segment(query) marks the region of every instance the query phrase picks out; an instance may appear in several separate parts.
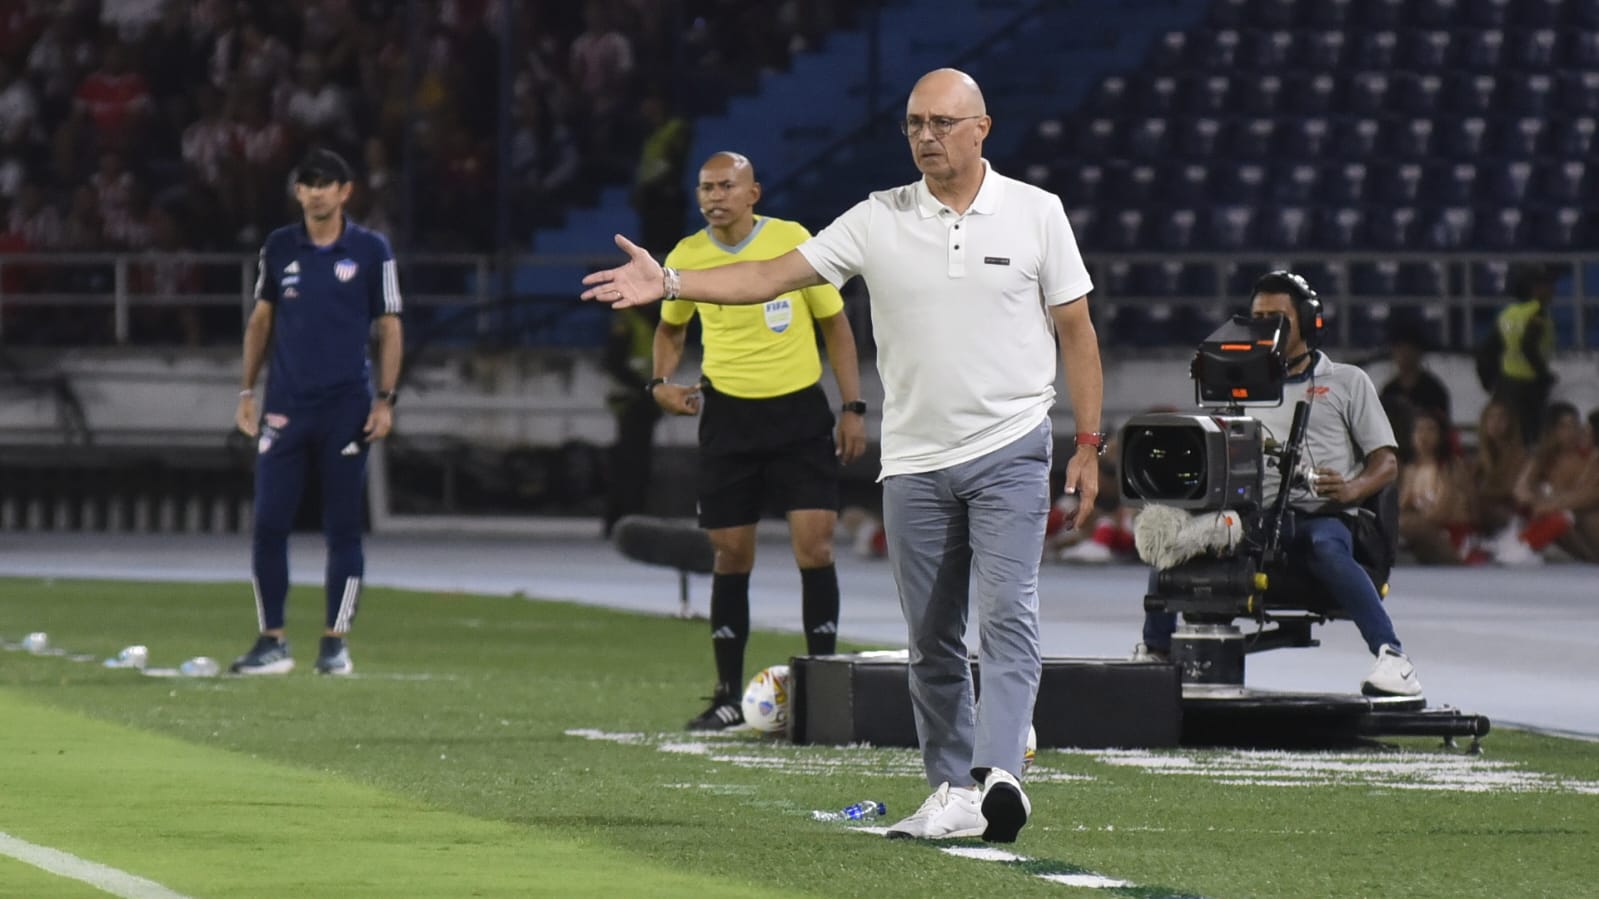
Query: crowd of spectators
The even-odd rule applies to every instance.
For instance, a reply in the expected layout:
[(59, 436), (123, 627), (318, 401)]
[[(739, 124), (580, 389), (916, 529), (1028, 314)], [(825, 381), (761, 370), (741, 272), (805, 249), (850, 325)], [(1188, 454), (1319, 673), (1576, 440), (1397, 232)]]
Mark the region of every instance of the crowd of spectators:
[[(411, 251), (490, 251), (495, 245), (502, 10), (499, 0), (38, 0), (0, 0), (0, 253), (175, 250), (253, 251), (268, 230), (294, 217), (288, 170), (311, 144), (334, 148), (358, 165), (352, 213)], [(509, 148), (514, 245), (605, 184), (632, 181), (641, 144), (654, 126), (642, 113), (647, 96), (697, 115), (810, 46), (851, 9), (845, 1), (755, 0), (515, 0), (512, 8)], [(105, 288), (102, 273), (79, 283), (51, 283), (49, 289), (85, 293)], [(236, 274), (220, 290), (237, 289)]]

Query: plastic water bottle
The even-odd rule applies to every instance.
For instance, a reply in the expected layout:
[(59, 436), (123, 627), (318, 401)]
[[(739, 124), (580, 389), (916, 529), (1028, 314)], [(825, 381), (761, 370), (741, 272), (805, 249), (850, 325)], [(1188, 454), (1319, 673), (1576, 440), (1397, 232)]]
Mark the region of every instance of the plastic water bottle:
[(865, 800), (846, 807), (839, 811), (812, 811), (813, 820), (833, 822), (865, 823), (886, 815), (886, 806), (882, 802), (874, 800)]
[(220, 669), (218, 664), (213, 658), (201, 656), (187, 660), (180, 665), (179, 670), (181, 675), (189, 677), (209, 677), (218, 676)]

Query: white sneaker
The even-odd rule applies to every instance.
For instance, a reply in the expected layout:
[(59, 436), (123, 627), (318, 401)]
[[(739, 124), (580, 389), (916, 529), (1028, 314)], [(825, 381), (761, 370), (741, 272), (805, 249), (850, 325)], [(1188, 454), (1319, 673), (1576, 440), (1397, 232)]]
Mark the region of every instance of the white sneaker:
[(1090, 564), (1104, 564), (1114, 560), (1114, 555), (1110, 547), (1090, 539), (1088, 539), (1073, 545), (1063, 548), (1057, 553), (1057, 559), (1062, 562)]
[(982, 835), (984, 841), (1009, 843), (1014, 842), (1019, 832), (1030, 816), (1031, 808), (1030, 802), (1016, 777), (1000, 768), (991, 768), (983, 786), (981, 807), (982, 819), (987, 823)]
[(946, 781), (927, 799), (915, 813), (890, 827), (885, 835), (891, 839), (919, 839), (936, 840), (981, 836), (985, 831), (985, 822), (979, 805), (981, 794), (976, 787), (953, 787)]
[(1387, 643), (1380, 647), (1374, 667), (1362, 684), (1362, 691), (1365, 695), (1382, 696), (1422, 696), (1422, 688), (1414, 666), (1408, 658)]

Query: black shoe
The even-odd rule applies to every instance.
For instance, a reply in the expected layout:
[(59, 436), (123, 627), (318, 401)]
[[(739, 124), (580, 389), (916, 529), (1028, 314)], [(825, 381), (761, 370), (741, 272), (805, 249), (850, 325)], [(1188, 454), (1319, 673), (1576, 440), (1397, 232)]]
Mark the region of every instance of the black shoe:
[(353, 673), (353, 665), (344, 638), (335, 636), (325, 636), (321, 638), (318, 658), (315, 665), (316, 673), (340, 676)]
[(229, 669), (232, 673), (244, 675), (277, 675), (286, 674), (293, 670), (294, 664), (287, 641), (276, 637), (261, 634), (251, 650), (233, 662)]
[(702, 713), (690, 721), (686, 726), (689, 731), (720, 731), (740, 726), (745, 723), (741, 703), (732, 697), (721, 695), (712, 697), (710, 706)]

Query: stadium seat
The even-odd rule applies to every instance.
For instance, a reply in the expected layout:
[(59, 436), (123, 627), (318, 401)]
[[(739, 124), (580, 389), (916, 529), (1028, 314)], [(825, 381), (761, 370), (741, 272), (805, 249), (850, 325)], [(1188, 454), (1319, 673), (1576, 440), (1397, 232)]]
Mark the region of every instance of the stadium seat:
[(1158, 71), (1185, 67), (1188, 47), (1188, 35), (1182, 31), (1168, 31), (1152, 45), (1149, 63), (1151, 68)]
[(1424, 176), (1424, 167), (1418, 163), (1404, 163), (1395, 165), (1387, 165), (1378, 169), (1376, 186), (1377, 196), (1387, 203), (1413, 205), (1421, 201), (1421, 189)]
[(1156, 232), (1157, 245), (1159, 249), (1174, 252), (1185, 252), (1195, 248), (1197, 216), (1192, 208), (1178, 208), (1171, 210), (1162, 217)]
[(1353, 114), (1363, 116), (1373, 116), (1382, 114), (1385, 110), (1388, 94), (1391, 84), (1390, 78), (1385, 73), (1378, 71), (1363, 71), (1356, 74), (1350, 81), (1346, 96), (1346, 107)]
[(1071, 167), (1070, 171), (1061, 179), (1065, 185), (1064, 200), (1072, 204), (1089, 204), (1099, 202), (1104, 195), (1105, 169), (1099, 165), (1090, 164)]
[(1322, 72), (1309, 76), (1297, 76), (1289, 79), (1286, 92), (1285, 110), (1297, 116), (1309, 115), (1314, 116), (1327, 114), (1333, 110), (1336, 99), (1337, 80), (1331, 75)]
[(1534, 216), (1532, 240), (1539, 249), (1555, 251), (1571, 251), (1581, 248), (1587, 241), (1583, 229), (1582, 210), (1574, 205), (1540, 209)]
[(1575, 204), (1583, 202), (1587, 195), (1587, 167), (1585, 162), (1580, 159), (1572, 159), (1562, 163), (1540, 166), (1540, 185), (1537, 194), (1540, 199), (1562, 204)]
[(1276, 113), (1280, 107), (1283, 88), (1283, 79), (1276, 75), (1267, 75), (1254, 80), (1248, 80), (1234, 86), (1234, 93), (1241, 96), (1241, 106), (1245, 112), (1256, 115), (1268, 115)]
[(1239, 32), (1229, 29), (1206, 33), (1207, 39), (1201, 42), (1202, 46), (1196, 47), (1197, 61), (1201, 69), (1213, 71), (1230, 71), (1235, 67), (1240, 39)]
[(1115, 120), (1108, 118), (1096, 118), (1089, 121), (1085, 127), (1079, 129), (1076, 138), (1076, 152), (1079, 157), (1087, 159), (1107, 158), (1120, 155), (1118, 136), (1118, 128)]
[(1096, 278), (1096, 286), (1107, 295), (1118, 298), (1125, 297), (1132, 295), (1132, 264), (1127, 262), (1115, 261), (1102, 266)]
[(1433, 206), (1449, 206), (1469, 204), (1476, 195), (1478, 175), (1478, 167), (1472, 163), (1440, 164), (1428, 172), (1422, 191), (1427, 204)]
[(1144, 83), (1140, 91), (1141, 99), (1139, 107), (1144, 114), (1155, 116), (1166, 116), (1172, 114), (1176, 109), (1178, 97), (1178, 80), (1170, 76), (1159, 76)]
[(1118, 212), (1112, 220), (1104, 222), (1102, 228), (1103, 242), (1110, 250), (1130, 252), (1144, 249), (1144, 237), (1145, 218), (1143, 213), (1136, 209), (1125, 209)]
[(1399, 263), (1391, 260), (1382, 260), (1376, 262), (1351, 264), (1350, 269), (1350, 295), (1364, 297), (1390, 297), (1398, 294), (1398, 279)]
[(1511, 62), (1517, 67), (1532, 70), (1544, 70), (1552, 68), (1556, 64), (1557, 34), (1552, 28), (1541, 28), (1529, 31), (1511, 32)]
[[(1253, 285), (1260, 277), (1278, 266), (1265, 263), (1250, 262), (1246, 263), (1228, 263), (1224, 266), (1226, 297), (1248, 297)], [(1235, 302), (1230, 305), (1239, 306), (1242, 302)]]
[(1400, 158), (1417, 159), (1430, 157), (1433, 152), (1434, 125), (1431, 119), (1423, 118), (1410, 119), (1394, 131), (1394, 151)]
[(1435, 115), (1442, 105), (1444, 79), (1436, 74), (1408, 74), (1401, 75), (1399, 83), (1399, 99), (1398, 108), (1404, 112), (1415, 115), (1428, 116)]
[(1481, 297), (1499, 297), (1508, 295), (1509, 291), (1508, 281), (1510, 265), (1506, 261), (1475, 262), (1471, 266), (1471, 290), (1474, 295)]
[(1565, 0), (1519, 0), (1510, 7), (1514, 22), (1525, 26), (1546, 27), (1560, 24)]
[(1352, 206), (1328, 208), (1319, 214), (1316, 231), (1318, 244), (1328, 250), (1348, 250), (1357, 247), (1364, 239), (1363, 230), (1364, 216), (1360, 209)]
[(1350, 11), (1354, 0), (1318, 0), (1309, 4), (1307, 25), (1320, 28), (1343, 28), (1350, 22)]
[(1445, 102), (1448, 108), (1466, 115), (1477, 116), (1495, 113), (1495, 101), (1498, 90), (1498, 78), (1491, 74), (1468, 74), (1458, 73), (1446, 80), (1446, 95)]
[(1366, 198), (1368, 171), (1365, 163), (1351, 162), (1336, 167), (1325, 174), (1324, 180), (1324, 194), (1329, 202), (1339, 205), (1356, 205), (1364, 203)]
[(1154, 166), (1139, 164), (1122, 169), (1111, 187), (1111, 196), (1115, 202), (1132, 205), (1144, 205), (1156, 199), (1156, 187), (1157, 171)]
[(1492, 200), (1503, 205), (1521, 205), (1526, 201), (1533, 170), (1532, 164), (1525, 161), (1497, 163), (1489, 182), (1489, 194)]
[(1590, 29), (1599, 28), (1599, 5), (1592, 0), (1576, 0), (1573, 5), (1571, 16), (1573, 22), (1578, 26)]
[(1425, 28), (1447, 27), (1460, 19), (1459, 0), (1415, 0), (1412, 11), (1413, 15), (1412, 24)]
[(1243, 122), (1234, 132), (1232, 143), (1233, 156), (1238, 159), (1255, 160), (1269, 159), (1273, 154), (1277, 124), (1272, 118), (1255, 118)]
[(1520, 208), (1512, 207), (1488, 210), (1477, 216), (1474, 242), (1479, 246), (1497, 250), (1512, 250), (1524, 247), (1523, 229), (1525, 217)]
[(1195, 79), (1190, 82), (1184, 106), (1186, 112), (1210, 116), (1229, 114), (1228, 97), (1232, 87), (1231, 79), (1222, 75), (1214, 75)]
[(1087, 247), (1098, 247), (1100, 237), (1097, 226), (1099, 219), (1097, 209), (1092, 206), (1071, 206), (1066, 209), (1068, 220), (1080, 245)]
[(1320, 117), (1312, 117), (1295, 121), (1289, 125), (1285, 141), (1285, 149), (1287, 157), (1295, 159), (1314, 159), (1330, 154), (1335, 144), (1331, 139), (1331, 127), (1328, 119)]
[(1362, 159), (1370, 158), (1378, 154), (1380, 149), (1381, 125), (1377, 118), (1369, 117), (1344, 120), (1341, 124), (1338, 137), (1332, 147), (1334, 151), (1347, 158)]
[(1260, 241), (1264, 246), (1275, 249), (1292, 250), (1300, 250), (1309, 245), (1311, 236), (1311, 219), (1305, 208), (1296, 206), (1273, 206), (1260, 226)]
[(1358, 38), (1352, 62), (1355, 67), (1368, 70), (1385, 71), (1394, 69), (1398, 46), (1398, 35), (1392, 30), (1381, 30), (1361, 33)]
[(1479, 159), (1485, 150), (1487, 129), (1486, 121), (1480, 117), (1472, 116), (1458, 119), (1452, 118), (1444, 119), (1444, 126), (1437, 148), (1441, 156), (1472, 161)]
[(1358, 347), (1380, 347), (1386, 342), (1392, 316), (1392, 307), (1381, 298), (1398, 294), (1397, 279), (1395, 289), (1392, 293), (1375, 293), (1360, 295), (1360, 299), (1340, 304), (1339, 313), (1348, 318), (1348, 326), (1339, 326), (1339, 332), (1346, 327), (1351, 345)]
[(1207, 263), (1190, 263), (1184, 265), (1184, 270), (1180, 282), (1180, 293), (1185, 296), (1215, 296), (1218, 289), (1218, 273), (1215, 265)]
[(1540, 72), (1532, 73), (1515, 73), (1509, 76), (1509, 94), (1508, 99), (1509, 109), (1512, 113), (1528, 116), (1540, 116), (1549, 112), (1553, 106), (1555, 81), (1550, 75)]
[(1599, 68), (1599, 31), (1591, 30), (1583, 30), (1575, 33), (1570, 42), (1569, 63), (1572, 67), (1586, 69), (1594, 69)]
[(1210, 169), (1204, 165), (1194, 164), (1182, 164), (1170, 168), (1165, 179), (1166, 188), (1162, 191), (1163, 198), (1180, 205), (1202, 205), (1208, 200), (1210, 189)]
[(1215, 0), (1210, 6), (1209, 23), (1225, 28), (1240, 27), (1248, 22), (1252, 0)]
[(1245, 205), (1228, 205), (1212, 207), (1208, 225), (1211, 242), (1217, 250), (1239, 250), (1246, 249), (1252, 241), (1252, 227), (1254, 223), (1255, 211), (1253, 207)]
[(1295, 26), (1297, 4), (1296, 0), (1257, 0), (1251, 23), (1268, 29), (1279, 30)]
[(1391, 29), (1404, 25), (1404, 8), (1407, 0), (1363, 0), (1359, 23), (1370, 29)]
[(1398, 283), (1400, 293), (1412, 296), (1420, 296), (1443, 297), (1447, 295), (1447, 266), (1441, 262), (1410, 262), (1400, 264)]
[(1489, 72), (1497, 70), (1504, 55), (1504, 33), (1496, 29), (1487, 29), (1468, 33), (1463, 61), (1466, 68), (1480, 72)]
[(1391, 250), (1414, 249), (1418, 217), (1415, 208), (1406, 206), (1387, 208), (1373, 215), (1368, 226), (1368, 235), (1371, 243), (1376, 249)]
[(1169, 128), (1166, 118), (1149, 118), (1136, 122), (1127, 136), (1127, 150), (1129, 155), (1137, 159), (1147, 160), (1160, 159), (1166, 154), (1169, 138)]
[(1453, 33), (1445, 30), (1424, 30), (1411, 33), (1406, 42), (1405, 56), (1410, 67), (1417, 70), (1437, 70), (1445, 68), (1451, 62), (1451, 53), (1454, 43)]
[(1293, 32), (1272, 29), (1246, 32), (1243, 55), (1247, 66), (1266, 72), (1277, 73), (1287, 66), (1293, 54), (1294, 38)]
[(1475, 215), (1471, 207), (1461, 206), (1451, 206), (1438, 209), (1427, 223), (1428, 227), (1426, 238), (1431, 246), (1438, 249), (1455, 250), (1468, 246), (1473, 234)]
[(1509, 122), (1500, 135), (1499, 154), (1510, 159), (1532, 160), (1541, 156), (1547, 125), (1544, 119), (1536, 117), (1524, 117)]
[(1294, 266), (1294, 270), (1301, 274), (1324, 297), (1338, 298), (1348, 295), (1348, 264), (1341, 262), (1332, 263), (1305, 263)]
[(1176, 129), (1174, 152), (1185, 158), (1198, 159), (1208, 159), (1214, 156), (1217, 152), (1221, 127), (1220, 119), (1208, 117), (1179, 120), (1181, 124)]
[(1130, 280), (1130, 289), (1133, 296), (1167, 298), (1177, 294), (1177, 283), (1182, 267), (1181, 263), (1141, 263), (1133, 265)]
[(1555, 123), (1554, 127), (1556, 132), (1554, 141), (1556, 151), (1560, 156), (1586, 158), (1595, 148), (1595, 133), (1599, 128), (1599, 124), (1593, 117), (1581, 116)]
[(1568, 72), (1562, 76), (1560, 95), (1560, 107), (1567, 114), (1593, 115), (1599, 112), (1599, 71)]
[(1264, 196), (1266, 168), (1259, 163), (1243, 163), (1220, 167), (1219, 176), (1213, 179), (1213, 196), (1222, 204), (1258, 204)]
[[(1313, 31), (1308, 40), (1301, 43), (1303, 62), (1314, 70), (1335, 70), (1344, 67), (1347, 42), (1343, 31), (1337, 30)], [(1320, 7), (1327, 4), (1319, 3), (1313, 7)]]
[(1467, 0), (1465, 13), (1467, 23), (1478, 28), (1503, 28), (1508, 22), (1508, 10), (1511, 0)]
[(1314, 202), (1317, 196), (1320, 182), (1320, 171), (1317, 166), (1305, 163), (1282, 164), (1271, 178), (1270, 185), (1271, 199), (1277, 203), (1292, 205), (1302, 205)]
[(1127, 79), (1120, 76), (1111, 76), (1103, 79), (1096, 87), (1088, 108), (1104, 115), (1114, 116), (1125, 113), (1128, 91)]

